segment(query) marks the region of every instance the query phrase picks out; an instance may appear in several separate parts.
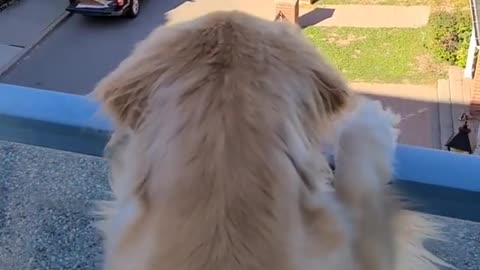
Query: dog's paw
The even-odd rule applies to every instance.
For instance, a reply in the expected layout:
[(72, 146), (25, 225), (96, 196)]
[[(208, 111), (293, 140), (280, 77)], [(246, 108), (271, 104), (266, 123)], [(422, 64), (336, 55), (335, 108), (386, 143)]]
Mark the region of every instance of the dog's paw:
[(390, 181), (393, 167), (396, 142), (399, 132), (395, 126), (399, 123), (399, 117), (389, 110), (385, 110), (380, 102), (367, 99), (362, 99), (353, 113), (343, 122), (340, 130), (336, 156), (336, 161), (337, 173), (342, 176), (334, 179), (343, 179), (351, 185), (369, 190), (377, 189), (382, 184), (386, 184)]
[(357, 151), (366, 151), (370, 152), (373, 150), (382, 150), (384, 154), (389, 156), (393, 155), (398, 137), (399, 131), (396, 127), (400, 121), (400, 117), (392, 112), (390, 109), (384, 109), (381, 102), (364, 98), (360, 101), (357, 109), (346, 119), (341, 128), (339, 140), (339, 146), (343, 148), (347, 147), (359, 154)]

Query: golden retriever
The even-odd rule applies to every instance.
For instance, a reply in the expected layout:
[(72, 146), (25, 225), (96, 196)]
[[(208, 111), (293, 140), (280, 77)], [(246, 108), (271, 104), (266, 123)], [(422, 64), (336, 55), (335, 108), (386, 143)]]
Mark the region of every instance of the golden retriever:
[[(101, 229), (104, 234), (105, 270), (284, 270), (413, 270), (436, 269), (435, 264), (443, 262), (423, 248), (423, 240), (434, 235), (435, 229), (423, 216), (403, 210), (387, 184), (392, 175), (393, 157), (396, 141), (395, 116), (382, 108), (381, 104), (353, 95), (343, 78), (317, 51), (303, 35), (299, 27), (287, 23), (271, 22), (236, 11), (223, 11), (209, 14), (187, 22), (158, 28), (136, 47), (132, 54), (98, 84), (93, 92), (116, 122), (116, 129), (106, 149), (110, 161), (112, 186), (115, 199), (105, 204)], [(330, 176), (323, 148), (336, 137), (336, 168), (332, 189), (327, 182)]]

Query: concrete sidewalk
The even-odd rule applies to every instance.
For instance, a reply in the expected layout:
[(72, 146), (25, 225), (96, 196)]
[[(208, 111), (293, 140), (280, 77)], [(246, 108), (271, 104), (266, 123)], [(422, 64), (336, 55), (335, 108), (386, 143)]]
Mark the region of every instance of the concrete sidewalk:
[(38, 43), (45, 36), (60, 22), (69, 14), (64, 11), (68, 1), (62, 0), (50, 0), (46, 1), (32, 0), (22, 0), (11, 5), (0, 13), (0, 76), (25, 53)]
[(400, 6), (378, 5), (332, 5), (330, 6), (325, 6), (302, 8), (300, 12), (300, 24), (303, 26), (328, 26), (343, 27), (390, 28), (417, 28), (425, 26), (428, 22), (430, 14), (430, 6)]
[[(412, 28), (422, 27), (428, 23), (430, 12), (430, 7), (426, 6), (399, 6), (377, 5), (356, 5), (306, 6), (302, 5), (300, 9), (300, 14), (299, 23), (303, 26), (329, 26), (374, 27), (389, 27)], [(175, 23), (187, 20), (204, 15), (210, 12), (220, 10), (239, 10), (270, 20), (274, 19), (275, 13), (275, 4), (273, 0), (266, 0), (262, 1), (254, 0), (228, 0), (224, 1), (210, 0), (198, 0), (194, 1), (187, 1), (178, 7), (168, 13), (168, 23)]]
[(355, 92), (367, 95), (382, 102), (385, 106), (390, 108), (401, 116), (399, 142), (405, 144), (418, 146), (437, 149), (442, 149), (441, 145), (444, 141), (441, 141), (439, 117), (439, 103), (436, 86), (424, 85), (397, 84), (361, 83), (351, 83), (351, 86)]
[(256, 0), (226, 0), (222, 1), (214, 0), (198, 0), (194, 1), (186, 1), (181, 5), (167, 13), (167, 24), (172, 24), (188, 20), (202, 16), (214, 11), (219, 11), (238, 10), (269, 20), (273, 20), (275, 15), (275, 7), (274, 0), (264, 0), (260, 1)]
[(352, 82), (350, 84), (351, 88), (357, 92), (364, 94), (375, 95), (380, 95), (388, 97), (402, 98), (426, 102), (432, 102), (437, 103), (438, 99), (435, 85), (427, 85), (405, 84), (372, 83), (362, 82)]

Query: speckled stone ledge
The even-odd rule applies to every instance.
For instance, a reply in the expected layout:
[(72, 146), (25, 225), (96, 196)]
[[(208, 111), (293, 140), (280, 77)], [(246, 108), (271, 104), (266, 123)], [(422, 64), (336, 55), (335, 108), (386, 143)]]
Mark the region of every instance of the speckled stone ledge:
[(91, 214), (92, 206), (92, 201), (107, 198), (108, 185), (106, 180), (107, 170), (106, 163), (100, 158), (38, 147), (0, 141), (0, 269), (4, 270), (55, 269), (78, 269), (87, 270), (99, 269), (101, 258), (101, 248), (99, 244), (100, 239), (92, 224), (93, 218)]
[[(107, 170), (106, 163), (101, 158), (8, 142), (0, 141), (0, 270), (28, 270), (33, 269), (46, 270), (75, 269), (90, 270), (99, 269), (101, 264), (101, 255), (100, 239), (92, 224), (93, 218), (91, 214), (93, 201), (108, 198)], [(435, 241), (427, 244), (431, 250), (459, 269), (468, 270), (478, 270), (480, 263), (480, 224), (447, 218), (431, 217), (445, 223), (445, 232), (449, 242), (445, 243)]]

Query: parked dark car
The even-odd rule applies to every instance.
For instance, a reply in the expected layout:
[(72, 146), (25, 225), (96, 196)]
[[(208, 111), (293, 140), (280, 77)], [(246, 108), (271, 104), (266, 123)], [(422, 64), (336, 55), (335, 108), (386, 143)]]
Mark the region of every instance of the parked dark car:
[(124, 16), (134, 18), (139, 14), (140, 10), (140, 0), (70, 0), (70, 3), (66, 10), (73, 13), (77, 13), (86, 15), (97, 16)]

